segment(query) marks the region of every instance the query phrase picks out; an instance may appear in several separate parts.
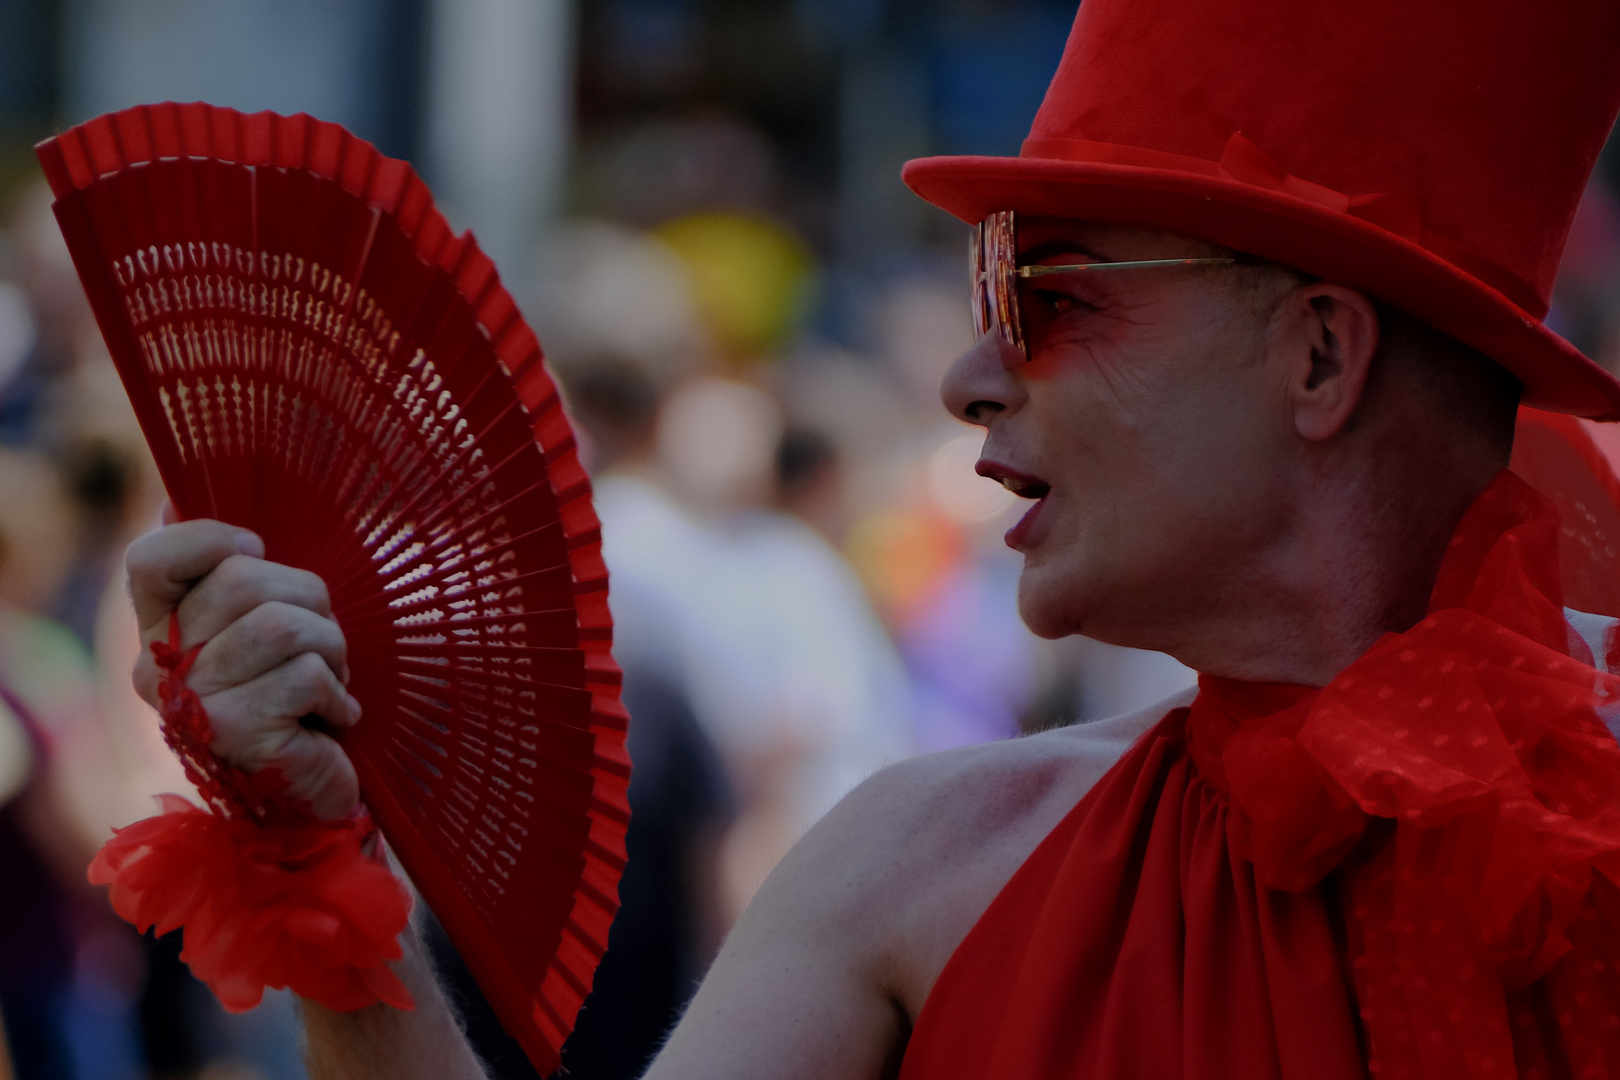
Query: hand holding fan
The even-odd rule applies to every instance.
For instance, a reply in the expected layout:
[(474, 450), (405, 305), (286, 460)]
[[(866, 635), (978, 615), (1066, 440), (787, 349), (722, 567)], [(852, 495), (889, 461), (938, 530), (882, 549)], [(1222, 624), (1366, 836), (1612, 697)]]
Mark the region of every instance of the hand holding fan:
[(552, 1070), (604, 950), (623, 861), (628, 769), (597, 524), (570, 430), (536, 340), (470, 235), (454, 236), (413, 171), (336, 126), (311, 119), (169, 103), (102, 116), (40, 145), (38, 153), (57, 199), (56, 216), (178, 514), (219, 519), (258, 532), (271, 560), (311, 570), (326, 582), (350, 651), (351, 691), (364, 705), (364, 721), (340, 738), (360, 777), (363, 798), (413, 881), (438, 915), (503, 1021), (544, 1073)]

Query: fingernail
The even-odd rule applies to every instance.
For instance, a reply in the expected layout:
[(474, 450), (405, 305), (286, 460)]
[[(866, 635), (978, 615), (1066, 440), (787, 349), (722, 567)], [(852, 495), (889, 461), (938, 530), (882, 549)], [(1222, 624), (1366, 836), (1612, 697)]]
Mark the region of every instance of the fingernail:
[(362, 710), (360, 702), (351, 694), (345, 694), (350, 708), (351, 718), (351, 723), (358, 722), (361, 716)]
[(256, 558), (262, 558), (265, 554), (265, 545), (261, 538), (249, 531), (238, 531), (233, 538), (240, 553)]

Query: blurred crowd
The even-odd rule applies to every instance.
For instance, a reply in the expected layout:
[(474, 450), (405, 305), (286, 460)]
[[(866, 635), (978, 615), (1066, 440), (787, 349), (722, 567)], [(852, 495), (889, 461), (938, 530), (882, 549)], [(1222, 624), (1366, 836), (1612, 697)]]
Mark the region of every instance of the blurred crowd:
[[(1017, 619), (1018, 559), (1000, 539), (1023, 510), (1003, 488), (974, 474), (982, 433), (947, 416), (937, 394), (945, 369), (972, 341), (959, 253), (925, 251), (852, 289), (789, 222), (774, 152), (764, 134), (735, 118), (704, 115), (651, 120), (603, 148), (594, 213), (558, 223), (537, 255), (531, 314), (574, 417), (593, 479), (612, 584), (616, 647), (632, 712), (631, 865), (608, 956), (563, 1064), (579, 1076), (635, 1076), (731, 922), (786, 850), (850, 789), (879, 768), (911, 755), (1012, 736), (1159, 698), (1189, 683), (1191, 675), (1168, 658), (1040, 642)], [(657, 1003), (612, 998), (628, 940), (681, 902), (680, 957), (637, 963), (640, 996), (662, 971), (669, 989)], [(643, 1042), (599, 1036), (598, 1019), (634, 1006), (652, 1011)], [(844, 295), (846, 332), (836, 337), (817, 324), (833, 294)], [(659, 868), (658, 889), (642, 879), (648, 866)]]
[[(583, 98), (568, 213), (553, 221), (507, 282), (528, 311), (565, 393), (595, 483), (632, 728), (633, 814), (621, 917), (564, 1065), (585, 1080), (637, 1076), (734, 919), (783, 853), (856, 783), (900, 758), (1112, 715), (1187, 687), (1193, 675), (1170, 658), (1082, 641), (1040, 642), (1017, 618), (1018, 560), (1000, 541), (1023, 507), (1000, 487), (973, 474), (981, 435), (941, 409), (938, 381), (969, 340), (963, 228), (940, 220), (895, 224), (920, 213), (895, 181), (893, 156), (924, 150), (894, 121), (906, 99), (906, 61), (853, 46), (841, 93), (889, 95), (890, 119), (845, 115), (843, 144), (859, 165), (863, 145), (881, 150), (835, 185), (784, 131), (806, 120), (723, 106), (724, 93), (649, 109), (685, 62), (651, 13), (691, 7), (620, 0), (585, 13), (584, 42), (608, 41), (580, 76)], [(150, 794), (186, 787), (127, 677), (139, 646), (120, 570), (124, 545), (157, 523), (163, 490), (79, 287), (40, 181), (24, 169), (0, 183), (0, 1008), (10, 1064), (18, 1077), (301, 1078), (292, 1002), (277, 994), (252, 1013), (229, 1018), (178, 961), (178, 938), (139, 938), (84, 881), (84, 865), (112, 828), (152, 813)], [(1553, 325), (1604, 364), (1620, 368), (1620, 207), (1601, 181), (1580, 208), (1558, 293)], [(1046, 59), (1022, 82), (937, 81), (935, 147), (977, 149), (978, 132), (1027, 125)], [(942, 33), (931, 63), (1016, 73), (1024, 56), (1054, 52), (1073, 1), (1023, 5), (1010, 33), (973, 53), (966, 32)], [(430, 940), (465, 1005), (470, 1030), (500, 1077), (534, 1075), (486, 1012), (446, 938), (429, 922)], [(818, 32), (846, 31), (883, 3), (800, 3), (807, 35), (818, 12), (849, 9)], [(602, 84), (646, 100), (604, 119)], [(1012, 120), (981, 114), (1011, 92)], [(607, 10), (643, 10), (641, 23), (608, 20)]]
[(162, 491), (132, 412), (85, 301), (41, 182), (19, 190), (0, 241), (0, 883), (0, 1007), (10, 1056), (18, 1077), (197, 1075), (211, 1063), (255, 1059), (264, 1077), (300, 1076), (296, 1051), (281, 1038), (291, 1019), (291, 1002), (277, 1001), (257, 1016), (227, 1019), (178, 961), (178, 940), (144, 940), (112, 915), (104, 897), (85, 883), (85, 866), (112, 828), (151, 814), (153, 792), (187, 789), (180, 769), (161, 742), (153, 713), (134, 695), (127, 676), (140, 646), (122, 575), (122, 550), (133, 537), (157, 524)]
[[(623, 918), (567, 1063), (578, 1076), (635, 1075), (733, 920), (786, 849), (856, 783), (901, 758), (1072, 721), (1179, 688), (1187, 674), (1164, 658), (1138, 658), (1139, 673), (1092, 659), (1083, 648), (1039, 642), (1017, 620), (1017, 560), (999, 541), (1020, 510), (1002, 488), (973, 474), (979, 436), (940, 408), (937, 383), (971, 336), (958, 257), (925, 252), (868, 286), (854, 306), (854, 348), (817, 331), (834, 273), (776, 209), (778, 167), (766, 136), (737, 119), (706, 116), (656, 122), (625, 136), (603, 206), (555, 225), (536, 256), (534, 280), (518, 283), (573, 413), (595, 483), (633, 730), (635, 820)], [(111, 827), (148, 815), (150, 793), (185, 788), (148, 711), (126, 684), (138, 644), (120, 570), (122, 547), (158, 521), (161, 488), (37, 181), (20, 191), (0, 248), (0, 792), (1, 895), (0, 1002), (13, 1058), (26, 1076), (299, 1076), (285, 999), (243, 1017), (226, 1017), (177, 962), (178, 941), (138, 939), (83, 882), (83, 866)], [(671, 185), (648, 154), (690, 163), (682, 185)], [(485, 1050), (514, 1076), (527, 1068), (492, 1036)], [(629, 1015), (642, 1015), (637, 1039), (623, 1037)]]
[[(537, 329), (575, 418), (598, 492), (635, 766), (623, 906), (564, 1066), (591, 1080), (637, 1075), (743, 906), (788, 847), (857, 782), (904, 757), (1104, 714), (1183, 686), (1191, 675), (1165, 658), (1036, 641), (1016, 618), (1017, 561), (998, 538), (1018, 515), (1010, 495), (972, 472), (979, 439), (938, 406), (939, 376), (969, 339), (959, 227), (916, 202), (896, 181), (900, 162), (926, 151), (1013, 152), (1057, 57), (1075, 0), (531, 0), (330, 0), (320, 4), (32, 0), (0, 8), (0, 936), (0, 1017), (19, 1077), (300, 1077), (293, 1004), (280, 994), (245, 1016), (227, 1017), (178, 960), (180, 937), (137, 937), (82, 880), (86, 861), (112, 828), (152, 813), (151, 793), (186, 790), (149, 711), (127, 685), (138, 643), (119, 564), (126, 543), (157, 523), (163, 491), (81, 293), (27, 147), (35, 138), (104, 110), (165, 98), (318, 113), (419, 164), (457, 225), (474, 224)], [(480, 1048), (500, 1077), (532, 1077), (429, 914), (425, 928)]]

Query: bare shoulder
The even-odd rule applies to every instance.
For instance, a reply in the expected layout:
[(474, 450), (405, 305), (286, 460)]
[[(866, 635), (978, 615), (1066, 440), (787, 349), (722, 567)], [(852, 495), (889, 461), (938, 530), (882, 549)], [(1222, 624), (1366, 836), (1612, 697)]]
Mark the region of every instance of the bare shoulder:
[(865, 950), (898, 1002), (914, 1017), (947, 959), (999, 891), (1045, 837), (1142, 734), (1171, 709), (1186, 703), (1189, 693), (1125, 715), (1025, 737), (919, 757), (884, 769), (855, 790), (794, 848), (776, 875), (795, 892), (802, 918), (834, 920), (837, 939)]
[(647, 1075), (650, 1080), (730, 1080), (768, 1075), (786, 1080), (828, 1077), (893, 1077), (913, 1022), (942, 967), (985, 908), (1035, 847), (1144, 731), (1181, 700), (1172, 700), (1135, 714), (1026, 738), (929, 756), (895, 765), (863, 783), (789, 852), (742, 915), (681, 1022)]

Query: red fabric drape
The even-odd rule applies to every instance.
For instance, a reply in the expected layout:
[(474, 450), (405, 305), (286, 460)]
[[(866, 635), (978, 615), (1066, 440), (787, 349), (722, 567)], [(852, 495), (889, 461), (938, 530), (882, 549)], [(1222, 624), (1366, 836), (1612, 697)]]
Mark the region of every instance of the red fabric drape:
[(1620, 790), (1620, 747), (1596, 714), (1620, 695), (1620, 682), (1571, 658), (1557, 572), (1558, 516), (1548, 501), (1505, 472), (1464, 516), (1442, 568), (1427, 619), (1405, 634), (1387, 636), (1320, 691), (1203, 678), (1193, 707), (1173, 712), (1133, 748), (1029, 858), (953, 956), (921, 1013), (904, 1062), (902, 1080), (1055, 1080), (1072, 1077), (1301, 1078), (1620, 1078)]

